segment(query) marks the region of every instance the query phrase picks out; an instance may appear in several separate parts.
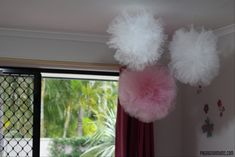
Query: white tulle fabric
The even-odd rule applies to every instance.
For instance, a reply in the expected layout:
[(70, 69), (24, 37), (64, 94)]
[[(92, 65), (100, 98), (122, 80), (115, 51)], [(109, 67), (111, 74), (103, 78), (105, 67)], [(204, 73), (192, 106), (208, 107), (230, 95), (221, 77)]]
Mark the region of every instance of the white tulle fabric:
[(214, 77), (217, 76), (219, 69), (219, 58), (217, 48), (217, 38), (212, 31), (206, 31), (202, 29), (201, 31), (197, 31), (192, 27), (188, 30), (182, 28), (176, 31), (170, 44), (170, 49), (171, 61), (169, 65), (172, 72), (176, 79), (183, 83), (193, 85), (191, 86), (201, 85), (205, 85), (203, 86), (209, 85)]
[(158, 61), (162, 53), (161, 48), (165, 37), (161, 20), (154, 18), (154, 15), (146, 11), (140, 11), (138, 12), (126, 12), (115, 18), (111, 23), (108, 28), (107, 32), (111, 34), (110, 40), (107, 43), (110, 48), (116, 49), (115, 58), (121, 64), (132, 70), (143, 70), (147, 66), (154, 64)]
[(123, 70), (121, 73), (119, 81), (119, 97), (120, 103), (126, 112), (130, 115), (144, 122), (152, 122), (156, 120), (164, 118), (174, 107), (174, 102), (176, 94), (176, 87), (174, 79), (169, 72), (168, 68), (161, 66), (157, 66), (155, 65), (150, 67), (146, 67), (143, 71), (139, 71)]

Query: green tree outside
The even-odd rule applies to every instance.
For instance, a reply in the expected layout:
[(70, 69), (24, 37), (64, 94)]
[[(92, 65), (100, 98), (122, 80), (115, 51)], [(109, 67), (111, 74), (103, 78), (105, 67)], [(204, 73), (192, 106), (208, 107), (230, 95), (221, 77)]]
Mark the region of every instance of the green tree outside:
[(44, 91), (42, 91), (43, 95), (43, 107), (42, 111), (43, 117), (41, 124), (43, 124), (43, 131), (41, 137), (56, 138), (68, 138), (82, 136), (88, 136), (92, 135), (97, 131), (97, 127), (101, 127), (104, 123), (105, 118), (102, 116), (106, 113), (109, 108), (116, 112), (117, 96), (117, 81), (106, 81), (84, 80), (58, 79), (44, 78), (42, 84), (45, 84)]

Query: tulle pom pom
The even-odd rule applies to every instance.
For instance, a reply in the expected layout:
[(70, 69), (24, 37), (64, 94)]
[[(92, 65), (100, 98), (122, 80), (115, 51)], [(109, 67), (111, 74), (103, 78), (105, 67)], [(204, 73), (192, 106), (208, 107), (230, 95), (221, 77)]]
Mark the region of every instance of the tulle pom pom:
[(108, 43), (109, 47), (116, 49), (115, 58), (121, 64), (126, 66), (130, 69), (135, 70), (141, 70), (145, 67), (149, 65), (155, 64), (160, 57), (162, 53), (161, 46), (164, 40), (163, 26), (160, 20), (155, 19), (153, 14), (143, 10), (137, 12), (126, 12), (115, 18), (111, 23), (107, 31), (107, 32), (111, 34), (111, 37)]
[(209, 85), (213, 78), (218, 75), (219, 67), (219, 58), (217, 50), (217, 38), (212, 31), (204, 31), (206, 30), (196, 31), (193, 27), (189, 31), (185, 29), (180, 29), (175, 32), (173, 39), (170, 45), (171, 62), (169, 63), (170, 68), (174, 75), (180, 82), (194, 86), (199, 85), (205, 85), (203, 86)]
[(174, 106), (173, 100), (174, 101), (176, 94), (176, 87), (174, 79), (171, 76), (167, 68), (162, 66), (154, 66), (148, 67), (141, 71), (131, 71), (127, 69), (123, 70), (121, 73), (119, 81), (119, 97), (120, 103), (124, 110), (132, 116), (144, 122), (152, 122), (158, 119), (165, 117)]

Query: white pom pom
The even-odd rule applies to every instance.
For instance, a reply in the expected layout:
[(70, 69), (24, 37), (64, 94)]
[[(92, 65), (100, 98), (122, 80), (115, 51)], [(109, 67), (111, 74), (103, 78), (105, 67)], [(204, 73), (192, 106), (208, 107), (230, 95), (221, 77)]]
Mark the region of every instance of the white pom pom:
[(111, 37), (108, 43), (109, 47), (117, 50), (115, 55), (115, 59), (119, 61), (123, 65), (124, 65), (133, 70), (142, 70), (146, 66), (154, 64), (160, 57), (162, 53), (161, 46), (164, 40), (164, 35), (161, 20), (156, 20), (153, 15), (146, 11), (142, 11), (137, 13), (127, 12), (115, 18), (110, 25), (107, 32), (111, 34)]
[(209, 85), (213, 78), (218, 75), (219, 65), (219, 58), (216, 44), (217, 42), (217, 38), (212, 31), (208, 31), (202, 30), (199, 32), (192, 27), (189, 31), (182, 29), (177, 30), (174, 35), (170, 47), (171, 61), (169, 65), (173, 73), (177, 79), (183, 83), (193, 85), (191, 86), (200, 85)]

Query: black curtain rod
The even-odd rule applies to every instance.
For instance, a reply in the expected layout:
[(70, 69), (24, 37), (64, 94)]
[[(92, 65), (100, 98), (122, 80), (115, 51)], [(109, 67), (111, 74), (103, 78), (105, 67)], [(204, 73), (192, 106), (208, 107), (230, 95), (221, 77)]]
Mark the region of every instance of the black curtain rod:
[(11, 73), (28, 74), (48, 73), (57, 73), (74, 74), (81, 74), (98, 75), (115, 76), (119, 76), (119, 72), (104, 71), (100, 70), (80, 70), (62, 69), (57, 69), (41, 68), (37, 68), (19, 67), (14, 67), (4, 66), (0, 66), (0, 73), (6, 73), (10, 74)]

